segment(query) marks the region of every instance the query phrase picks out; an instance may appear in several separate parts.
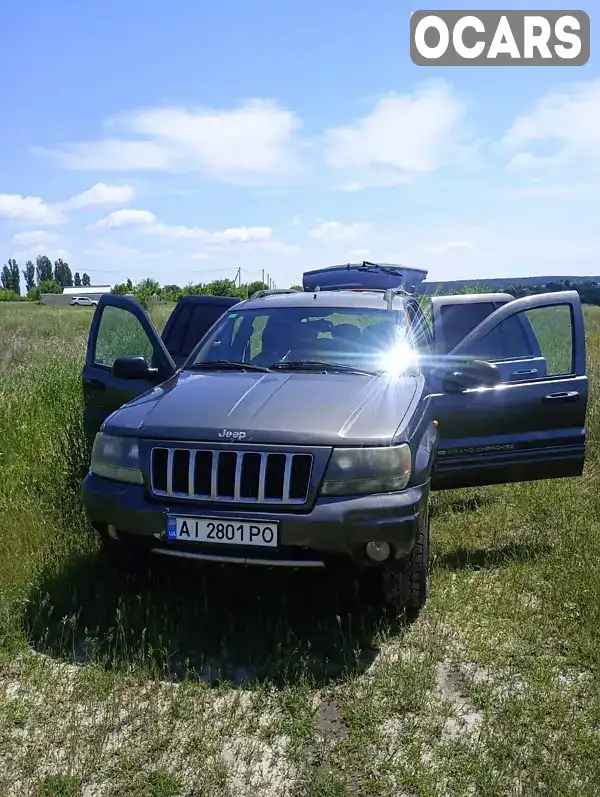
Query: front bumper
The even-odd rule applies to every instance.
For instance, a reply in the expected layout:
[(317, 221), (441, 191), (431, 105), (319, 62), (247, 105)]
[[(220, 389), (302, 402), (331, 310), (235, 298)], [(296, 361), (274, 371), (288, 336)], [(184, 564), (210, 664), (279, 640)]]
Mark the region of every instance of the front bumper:
[[(346, 559), (361, 567), (371, 564), (364, 554), (366, 542), (389, 542), (395, 559), (405, 558), (411, 552), (426, 511), (429, 495), (429, 482), (397, 493), (372, 495), (348, 498), (319, 498), (309, 513), (247, 511), (242, 509), (150, 501), (144, 486), (119, 483), (89, 473), (82, 486), (85, 512), (89, 522), (102, 534), (110, 528), (122, 539), (140, 544), (156, 553), (250, 564), (302, 566), (323, 566)], [(232, 518), (269, 522), (278, 521), (280, 545), (274, 549), (221, 544), (185, 543), (165, 540), (167, 513), (216, 519), (222, 521)]]

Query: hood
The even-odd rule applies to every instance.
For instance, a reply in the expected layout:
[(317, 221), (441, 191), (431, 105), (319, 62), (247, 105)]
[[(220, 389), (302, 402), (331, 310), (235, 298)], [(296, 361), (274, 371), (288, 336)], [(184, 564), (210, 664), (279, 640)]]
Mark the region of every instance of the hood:
[(413, 402), (418, 400), (422, 387), (422, 377), (393, 378), (386, 375), (368, 376), (346, 374), (231, 372), (226, 371), (205, 373), (179, 372), (170, 380), (119, 409), (106, 422), (105, 431), (156, 439), (256, 443), (297, 445), (382, 444), (390, 443)]

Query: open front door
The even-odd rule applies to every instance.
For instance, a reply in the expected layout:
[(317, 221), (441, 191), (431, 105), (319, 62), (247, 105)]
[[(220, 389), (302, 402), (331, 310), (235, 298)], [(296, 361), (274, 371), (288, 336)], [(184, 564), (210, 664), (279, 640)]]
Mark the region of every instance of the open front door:
[[(84, 425), (86, 435), (92, 440), (103, 422), (110, 414), (124, 404), (169, 378), (175, 372), (176, 367), (146, 311), (133, 299), (116, 295), (104, 295), (100, 300), (92, 321), (88, 341), (86, 361), (83, 371)], [(157, 369), (156, 376), (151, 379), (124, 379), (115, 376), (112, 371), (113, 364), (117, 358), (129, 355), (142, 355), (149, 366)]]
[[(432, 484), (433, 490), (581, 475), (583, 470), (585, 454), (585, 424), (588, 390), (583, 315), (577, 291), (566, 291), (527, 297), (511, 301), (493, 312), (455, 346), (446, 358), (446, 362), (432, 374), (433, 402), (440, 437), (436, 466)], [(502, 383), (494, 388), (469, 389), (457, 394), (443, 393), (442, 375), (452, 369), (453, 359), (456, 364), (461, 358), (489, 360), (499, 367)], [(498, 356), (498, 339), (504, 340), (502, 354)]]

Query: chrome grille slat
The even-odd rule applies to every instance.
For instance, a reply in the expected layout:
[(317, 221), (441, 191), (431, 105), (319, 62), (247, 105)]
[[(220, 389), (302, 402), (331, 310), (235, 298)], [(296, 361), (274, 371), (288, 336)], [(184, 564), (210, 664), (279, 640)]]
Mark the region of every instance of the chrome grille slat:
[(167, 468), (167, 494), (172, 495), (173, 493), (173, 465), (174, 455), (175, 449), (168, 449)]
[(216, 502), (218, 494), (218, 474), (219, 452), (214, 451), (216, 452), (212, 452), (211, 479), (211, 500)]
[(259, 473), (259, 478), (258, 497), (257, 499), (258, 503), (265, 503), (266, 470), (267, 466), (267, 454), (261, 452), (261, 457)]
[(242, 471), (244, 460), (245, 452), (239, 452), (236, 456), (236, 462), (234, 480), (234, 501), (241, 501), (241, 493)]
[(188, 496), (193, 498), (194, 494), (195, 467), (196, 459), (196, 451), (192, 449), (190, 451), (188, 473)]
[(293, 459), (293, 455), (286, 454), (285, 468), (284, 472), (283, 493), (283, 502), (289, 502), (290, 498), (290, 487), (292, 467)]
[[(153, 495), (209, 502), (218, 504), (233, 503), (256, 505), (305, 505), (309, 495), (314, 457), (310, 452), (261, 451), (200, 448), (168, 445), (154, 445), (150, 452), (150, 484)], [(178, 470), (175, 478), (176, 452), (186, 452), (189, 456), (188, 468), (182, 467), (181, 453), (177, 454)], [(293, 469), (297, 458), (301, 459), (299, 468)]]

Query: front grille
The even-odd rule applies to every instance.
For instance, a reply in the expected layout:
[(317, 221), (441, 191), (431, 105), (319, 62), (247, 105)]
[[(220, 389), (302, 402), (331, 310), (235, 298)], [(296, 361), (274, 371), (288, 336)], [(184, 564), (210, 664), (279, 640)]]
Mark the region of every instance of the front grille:
[(150, 470), (152, 491), (155, 495), (218, 502), (252, 503), (259, 504), (305, 504), (308, 497), (313, 458), (312, 454), (193, 449), (162, 447), (154, 447), (151, 452)]

